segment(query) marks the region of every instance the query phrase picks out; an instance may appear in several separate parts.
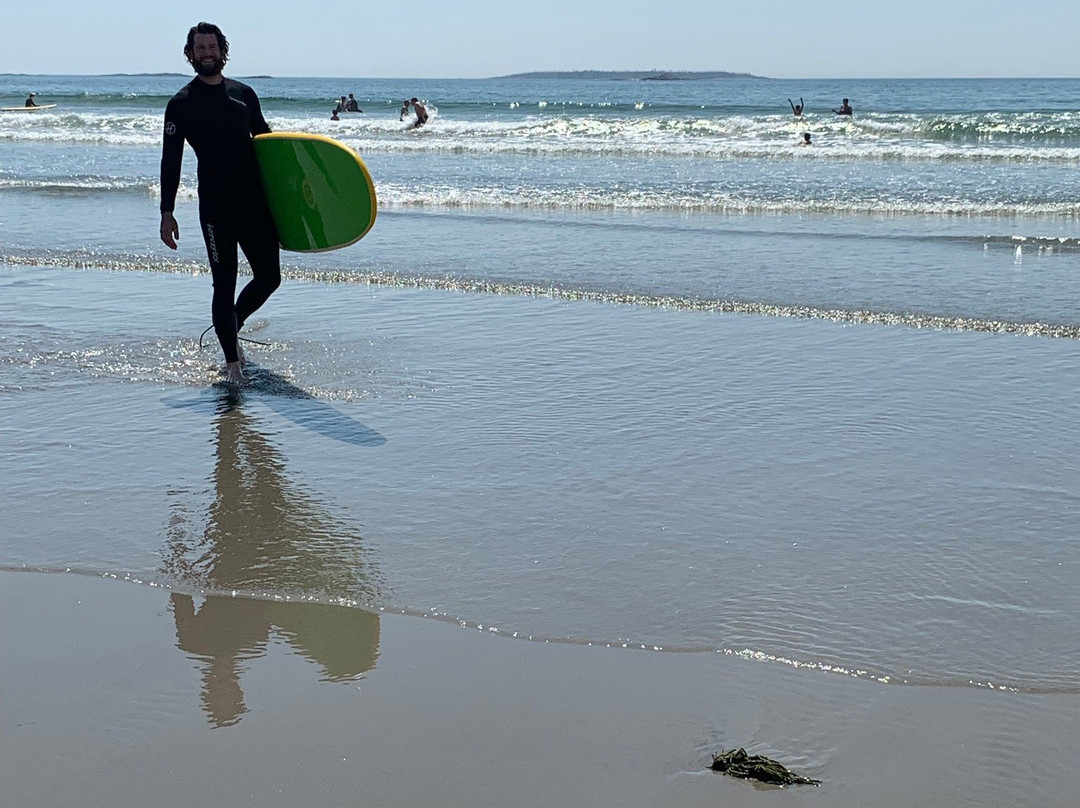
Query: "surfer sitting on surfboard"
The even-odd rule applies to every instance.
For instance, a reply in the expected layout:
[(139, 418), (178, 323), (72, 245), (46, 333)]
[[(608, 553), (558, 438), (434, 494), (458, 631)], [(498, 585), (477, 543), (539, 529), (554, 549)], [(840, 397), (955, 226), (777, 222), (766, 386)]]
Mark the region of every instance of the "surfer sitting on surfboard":
[[(244, 382), (237, 332), (251, 314), (261, 307), (278, 287), (281, 279), (278, 234), (265, 196), (252, 137), (270, 131), (253, 88), (221, 75), (228, 58), (228, 41), (217, 25), (201, 22), (189, 29), (184, 55), (198, 75), (169, 101), (165, 112), (161, 174), (161, 241), (175, 251), (179, 230), (173, 212), (180, 182), (184, 142), (190, 143), (197, 157), (199, 215), (213, 279), (212, 315), (214, 328), (227, 363), (227, 381), (238, 385)], [(238, 271), (238, 245), (242, 248), (254, 275), (234, 300)]]
[(34, 100), (33, 100), (37, 93), (30, 93), (27, 98), (25, 102), (25, 107), (34, 107), (38, 106)]

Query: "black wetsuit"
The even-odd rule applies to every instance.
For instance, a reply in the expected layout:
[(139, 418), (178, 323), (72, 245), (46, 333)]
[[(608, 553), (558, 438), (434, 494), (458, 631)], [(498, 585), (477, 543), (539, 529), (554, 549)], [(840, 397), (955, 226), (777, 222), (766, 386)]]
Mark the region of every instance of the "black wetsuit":
[[(170, 100), (166, 108), (161, 169), (161, 212), (173, 212), (180, 180), (184, 141), (189, 142), (197, 155), (199, 214), (214, 284), (212, 308), (213, 324), (227, 362), (238, 361), (237, 332), (247, 318), (263, 304), (280, 284), (280, 261), (277, 232), (265, 198), (251, 137), (270, 131), (254, 90), (242, 83), (224, 78), (220, 84), (210, 85), (196, 77)], [(234, 301), (238, 269), (238, 246), (243, 250), (254, 276)]]

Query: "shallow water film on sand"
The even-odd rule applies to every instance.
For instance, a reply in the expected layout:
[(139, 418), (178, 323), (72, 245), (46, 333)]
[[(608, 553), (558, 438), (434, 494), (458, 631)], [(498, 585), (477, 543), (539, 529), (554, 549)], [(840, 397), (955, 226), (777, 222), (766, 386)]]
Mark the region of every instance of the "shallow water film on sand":
[[(1080, 257), (1075, 180), (1080, 130), (1069, 104), (1080, 84), (1067, 81), (770, 82), (427, 81), (405, 90), (388, 80), (355, 82), (365, 113), (332, 123), (318, 110), (339, 94), (332, 79), (252, 79), (272, 128), (328, 133), (360, 151), (375, 179), (381, 206), (376, 228), (358, 245), (335, 254), (285, 256), (285, 285), (245, 329), (253, 383), (238, 397), (221, 391), (218, 347), (197, 341), (209, 322), (210, 280), (197, 224), (194, 155), (186, 154), (178, 254), (156, 242), (161, 112), (179, 77), (40, 77), (34, 85), (58, 107), (0, 130), (0, 409), (4, 410), (5, 565), (137, 577), (188, 594), (258, 594), (427, 614), (515, 637), (727, 655), (887, 682), (1074, 694), (1080, 687), (1080, 634), (1076, 370)], [(402, 93), (424, 95), (434, 116), (421, 132), (406, 132), (396, 113)], [(793, 121), (784, 99), (805, 95), (807, 114)], [(849, 120), (828, 111), (844, 95), (857, 107)], [(28, 79), (0, 76), (5, 93)]]

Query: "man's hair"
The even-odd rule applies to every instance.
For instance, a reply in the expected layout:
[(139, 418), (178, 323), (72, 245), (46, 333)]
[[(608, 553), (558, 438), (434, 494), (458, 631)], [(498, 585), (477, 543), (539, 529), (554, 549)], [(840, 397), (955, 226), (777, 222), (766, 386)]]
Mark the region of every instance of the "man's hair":
[(218, 26), (207, 22), (199, 22), (198, 24), (190, 28), (184, 50), (184, 55), (190, 63), (194, 64), (194, 39), (196, 34), (215, 34), (221, 55), (222, 62), (227, 62), (228, 58), (229, 44), (224, 34)]

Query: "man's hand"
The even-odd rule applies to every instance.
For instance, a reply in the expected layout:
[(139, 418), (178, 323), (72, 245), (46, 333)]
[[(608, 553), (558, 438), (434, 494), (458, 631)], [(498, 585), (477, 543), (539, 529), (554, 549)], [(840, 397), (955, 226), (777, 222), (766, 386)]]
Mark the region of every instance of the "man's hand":
[(179, 231), (178, 226), (173, 214), (170, 212), (162, 212), (161, 216), (160, 235), (161, 241), (172, 250), (176, 250), (177, 246), (176, 241), (179, 237)]

